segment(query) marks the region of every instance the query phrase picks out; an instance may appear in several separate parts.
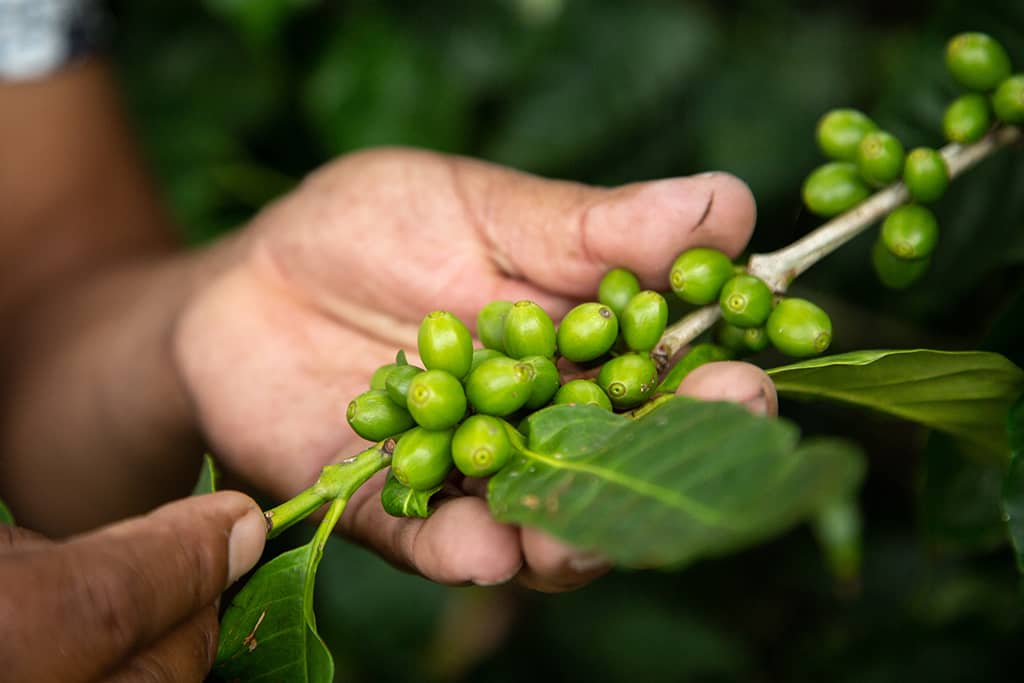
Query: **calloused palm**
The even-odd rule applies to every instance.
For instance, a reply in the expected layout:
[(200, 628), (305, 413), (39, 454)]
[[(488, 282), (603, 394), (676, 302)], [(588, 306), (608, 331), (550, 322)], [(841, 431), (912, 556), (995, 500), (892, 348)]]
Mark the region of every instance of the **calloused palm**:
[[(360, 450), (364, 444), (344, 422), (348, 400), (365, 389), (373, 369), (392, 360), (398, 347), (414, 355), (417, 325), (427, 312), (443, 307), (472, 325), (479, 307), (494, 299), (533, 299), (557, 317), (582, 297), (592, 296), (603, 273), (618, 265), (635, 271), (646, 286), (665, 289), (672, 260), (683, 249), (704, 244), (736, 255), (747, 242), (754, 224), (754, 205), (747, 186), (727, 174), (707, 174), (606, 189), (541, 179), (477, 161), (409, 150), (387, 149), (351, 155), (321, 169), (290, 195), (264, 211), (240, 237), (235, 262), (189, 304), (176, 332), (175, 349), (180, 373), (205, 432), (225, 466), (256, 487), (282, 499), (309, 485), (324, 464)], [(449, 501), (428, 520), (399, 520), (385, 515), (377, 501), (380, 477), (357, 494), (342, 520), (343, 530), (394, 560), (441, 582), (496, 583), (519, 573), (525, 582), (548, 590), (577, 585), (601, 570), (598, 561), (568, 549), (542, 534), (497, 524), (477, 497)], [(764, 395), (765, 378), (750, 365), (725, 371), (720, 386), (711, 378), (708, 397)]]

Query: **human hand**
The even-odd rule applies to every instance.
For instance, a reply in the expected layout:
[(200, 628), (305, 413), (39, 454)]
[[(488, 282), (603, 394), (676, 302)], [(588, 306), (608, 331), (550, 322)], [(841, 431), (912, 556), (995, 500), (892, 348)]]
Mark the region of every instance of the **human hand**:
[[(361, 442), (343, 422), (347, 402), (365, 389), (373, 369), (393, 359), (396, 348), (415, 349), (418, 324), (426, 312), (443, 307), (472, 325), (478, 310), (491, 299), (533, 299), (558, 318), (582, 297), (593, 297), (603, 273), (620, 265), (636, 272), (645, 286), (664, 290), (674, 255), (692, 246), (711, 246), (735, 256), (745, 245), (754, 226), (754, 203), (747, 186), (727, 174), (710, 174), (603, 189), (533, 177), (477, 161), (409, 150), (380, 150), (352, 155), (323, 168), (289, 196), (259, 215), (243, 236), (245, 255), (189, 304), (175, 334), (175, 349), (181, 375), (207, 437), (226, 467), (276, 497), (287, 498), (312, 483), (323, 465), (361, 449)], [(497, 524), (479, 497), (448, 500), (427, 520), (392, 518), (378, 503), (383, 477), (379, 476), (358, 491), (341, 521), (344, 531), (390, 559), (441, 583), (500, 583), (518, 574), (523, 583), (549, 591), (577, 586), (607, 569), (603, 560), (567, 548), (540, 532)], [(758, 369), (742, 364), (701, 373), (680, 388), (700, 397), (759, 400), (767, 412), (775, 403), (771, 382)]]
[(36, 683), (90, 681), (168, 681), (202, 680), (211, 667), (217, 646), (218, 627), (216, 602), (221, 592), (255, 564), (263, 549), (266, 528), (263, 515), (252, 500), (239, 493), (225, 492), (177, 501), (146, 515), (58, 543), (21, 529), (0, 525), (0, 654), (4, 681)]

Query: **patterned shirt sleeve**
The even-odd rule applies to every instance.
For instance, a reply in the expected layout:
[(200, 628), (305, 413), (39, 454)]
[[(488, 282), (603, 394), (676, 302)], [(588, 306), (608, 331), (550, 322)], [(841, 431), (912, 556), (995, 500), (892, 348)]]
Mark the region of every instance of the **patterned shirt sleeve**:
[(0, 80), (24, 80), (44, 77), (60, 69), (76, 59), (98, 49), (103, 21), (97, 0), (0, 0)]

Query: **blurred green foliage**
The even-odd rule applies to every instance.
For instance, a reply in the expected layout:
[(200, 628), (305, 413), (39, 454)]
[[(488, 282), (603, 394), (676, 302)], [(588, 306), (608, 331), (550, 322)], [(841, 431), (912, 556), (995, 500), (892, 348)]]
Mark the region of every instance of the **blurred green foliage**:
[[(941, 64), (944, 41), (960, 29), (986, 30), (1000, 39), (1024, 68), (1024, 4), (1016, 0), (881, 2), (597, 0), (375, 0), (209, 0), (187, 3), (113, 2), (113, 55), (146, 151), (188, 239), (201, 243), (239, 225), (314, 168), (337, 155), (368, 146), (400, 143), (477, 156), (537, 173), (606, 185), (721, 168), (750, 183), (761, 213), (752, 250), (777, 249), (816, 225), (800, 208), (799, 183), (820, 160), (812, 140), (815, 121), (831, 106), (859, 106), (910, 146), (941, 144), (941, 111), (957, 90)], [(809, 433), (850, 434), (873, 454), (863, 498), (866, 564), (858, 586), (837, 591), (808, 529), (742, 555), (705, 562), (678, 574), (616, 573), (573, 595), (544, 596), (508, 589), (444, 588), (394, 570), (363, 551), (334, 542), (326, 550), (318, 592), (320, 628), (337, 656), (342, 680), (601, 681), (996, 681), (1024, 665), (1022, 597), (997, 502), (1003, 465), (974, 461), (961, 445), (922, 434), (899, 424), (825, 407), (782, 406)], [(814, 268), (799, 284), (802, 293), (825, 303), (834, 316), (836, 351), (887, 346), (988, 347), (1024, 362), (1024, 153), (1003, 151), (957, 183), (937, 207), (942, 233), (933, 268), (920, 285), (896, 294), (873, 282), (867, 255), (875, 235), (867, 234)]]

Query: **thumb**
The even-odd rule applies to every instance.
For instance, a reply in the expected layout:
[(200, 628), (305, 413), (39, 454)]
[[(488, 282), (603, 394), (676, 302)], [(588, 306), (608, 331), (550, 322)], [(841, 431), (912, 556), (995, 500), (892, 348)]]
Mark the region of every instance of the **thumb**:
[(570, 297), (593, 296), (601, 277), (612, 267), (624, 267), (636, 273), (645, 287), (663, 290), (668, 288), (668, 273), (677, 254), (696, 245), (717, 248), (734, 257), (743, 249), (752, 234), (756, 213), (754, 198), (745, 183), (724, 172), (636, 183), (609, 189), (544, 179), (471, 160), (459, 160), (459, 181), (467, 197), (484, 198), (485, 208), (474, 212), (492, 250), (491, 258), (512, 278), (526, 280), (554, 294)]
[(146, 516), (132, 519), (62, 543), (0, 557), (0, 585), (19, 588), (0, 593), (0, 614), (17, 615), (16, 619), (2, 619), (4, 633), (0, 640), (0, 661), (16, 663), (14, 680), (55, 681), (93, 680), (214, 602), (220, 593), (258, 560), (263, 548), (266, 526), (259, 506), (240, 493), (225, 492), (173, 502)]

